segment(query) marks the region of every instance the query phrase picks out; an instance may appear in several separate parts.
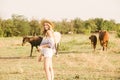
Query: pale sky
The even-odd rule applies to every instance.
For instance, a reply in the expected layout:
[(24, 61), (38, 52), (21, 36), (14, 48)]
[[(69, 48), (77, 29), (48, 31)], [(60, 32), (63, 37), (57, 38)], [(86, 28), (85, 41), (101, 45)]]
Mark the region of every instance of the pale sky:
[(120, 0), (0, 0), (0, 17), (4, 19), (12, 18), (11, 17), (11, 15), (14, 14), (23, 15), (27, 18), (30, 19), (34, 18), (39, 20), (45, 18), (45, 19), (56, 20), (56, 21), (59, 20), (66, 19), (70, 20), (75, 18), (79, 18), (83, 20), (86, 20), (92, 18), (101, 18), (109, 20), (111, 19), (115, 20), (115, 21), (120, 23)]

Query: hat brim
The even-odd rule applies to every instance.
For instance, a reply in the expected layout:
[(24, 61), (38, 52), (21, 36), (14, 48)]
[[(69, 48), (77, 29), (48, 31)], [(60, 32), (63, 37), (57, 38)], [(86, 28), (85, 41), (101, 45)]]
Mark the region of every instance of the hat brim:
[(47, 20), (42, 20), (41, 23), (42, 26), (44, 26), (44, 23), (47, 23), (51, 25), (53, 29), (54, 27), (53, 23)]

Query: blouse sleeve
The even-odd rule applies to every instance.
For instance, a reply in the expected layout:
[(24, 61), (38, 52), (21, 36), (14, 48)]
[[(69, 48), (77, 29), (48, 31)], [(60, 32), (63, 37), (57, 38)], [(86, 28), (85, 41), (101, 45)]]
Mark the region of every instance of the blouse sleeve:
[(42, 40), (40, 44), (40, 46), (45, 44), (43, 40)]
[(49, 39), (48, 40), (48, 44), (50, 48), (54, 48), (55, 44), (53, 39), (51, 38)]

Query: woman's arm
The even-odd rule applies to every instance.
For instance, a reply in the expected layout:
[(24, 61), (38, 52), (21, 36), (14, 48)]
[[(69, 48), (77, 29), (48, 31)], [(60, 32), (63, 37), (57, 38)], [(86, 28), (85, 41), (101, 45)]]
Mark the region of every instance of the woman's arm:
[(37, 52), (38, 51), (39, 51), (43, 48), (50, 48), (49, 44), (45, 44), (38, 46)]
[(39, 47), (43, 48), (50, 48), (49, 44), (44, 44)]
[(50, 30), (48, 30), (47, 33), (47, 37), (53, 37), (53, 32)]

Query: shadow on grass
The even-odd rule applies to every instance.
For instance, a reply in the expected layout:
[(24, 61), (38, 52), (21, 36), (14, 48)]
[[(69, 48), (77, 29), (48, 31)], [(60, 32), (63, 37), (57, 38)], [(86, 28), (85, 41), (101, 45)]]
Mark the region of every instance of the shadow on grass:
[(0, 59), (33, 59), (37, 56), (31, 56), (33, 57), (27, 56), (25, 57), (0, 57)]

